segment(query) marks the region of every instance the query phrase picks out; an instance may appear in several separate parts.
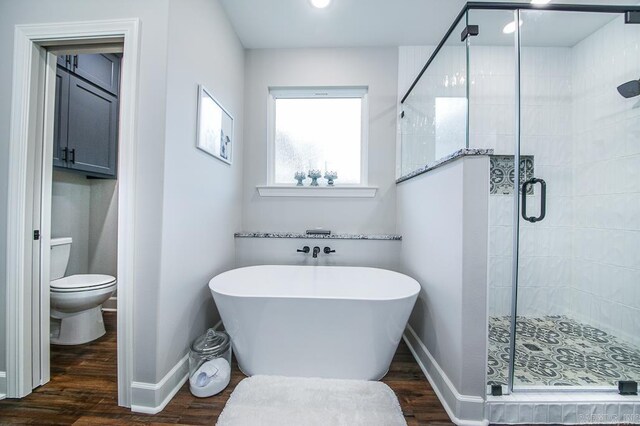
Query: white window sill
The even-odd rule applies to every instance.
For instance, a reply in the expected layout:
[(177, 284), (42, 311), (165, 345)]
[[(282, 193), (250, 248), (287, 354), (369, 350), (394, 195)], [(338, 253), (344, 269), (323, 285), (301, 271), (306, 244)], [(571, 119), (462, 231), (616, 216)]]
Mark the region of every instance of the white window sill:
[(322, 197), (345, 198), (371, 198), (375, 197), (378, 188), (367, 186), (338, 186), (332, 187), (320, 186), (316, 187), (304, 186), (258, 186), (257, 189), (260, 196), (265, 197)]

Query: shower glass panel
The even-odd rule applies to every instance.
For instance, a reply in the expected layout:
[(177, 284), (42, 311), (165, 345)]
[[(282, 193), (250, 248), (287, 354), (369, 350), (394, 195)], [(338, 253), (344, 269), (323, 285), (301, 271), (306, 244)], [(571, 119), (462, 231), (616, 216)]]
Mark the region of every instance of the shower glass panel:
[(490, 158), (488, 245), (488, 392), (497, 395), (514, 391), (600, 390), (613, 391), (621, 381), (640, 381), (640, 22), (640, 5), (550, 4), (544, 7), (527, 3), (468, 2), (402, 100), (400, 171), (403, 176), (464, 147), (494, 150)]
[(446, 40), (432, 62), (427, 65), (426, 69), (403, 104), (401, 123), (401, 175), (405, 175), (438, 159), (467, 146), (467, 119), (468, 115), (467, 76), (467, 55), (465, 42), (461, 40), (460, 34), (466, 25), (466, 17), (463, 17)]
[(640, 25), (625, 24), (623, 14), (520, 9), (519, 13), (520, 103), (520, 125), (519, 150), (522, 157), (531, 159), (531, 164), (518, 168), (521, 182), (515, 195), (520, 202), (517, 284), (517, 316), (513, 373), (513, 390), (544, 387), (571, 387), (612, 388), (622, 380), (640, 380), (640, 291), (640, 111), (638, 99), (624, 99), (616, 89), (620, 84), (640, 77)]
[(512, 293), (513, 281), (514, 178), (518, 174), (514, 172), (515, 132), (517, 99), (516, 94), (516, 59), (514, 31), (504, 33), (503, 28), (514, 21), (514, 10), (473, 10), (468, 10), (469, 24), (479, 26), (479, 35), (469, 38), (469, 140), (470, 148), (487, 148), (495, 150), (490, 159), (491, 173), (489, 203), (488, 288), (489, 341), (488, 348), (487, 381), (489, 385), (508, 385), (511, 338)]

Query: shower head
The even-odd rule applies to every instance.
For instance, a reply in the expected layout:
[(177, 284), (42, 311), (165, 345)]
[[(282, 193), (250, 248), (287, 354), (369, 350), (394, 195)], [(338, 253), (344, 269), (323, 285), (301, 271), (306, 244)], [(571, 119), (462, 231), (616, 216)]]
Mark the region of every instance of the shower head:
[(634, 97), (640, 95), (640, 80), (633, 80), (620, 85), (617, 89), (618, 91), (623, 97), (628, 98)]

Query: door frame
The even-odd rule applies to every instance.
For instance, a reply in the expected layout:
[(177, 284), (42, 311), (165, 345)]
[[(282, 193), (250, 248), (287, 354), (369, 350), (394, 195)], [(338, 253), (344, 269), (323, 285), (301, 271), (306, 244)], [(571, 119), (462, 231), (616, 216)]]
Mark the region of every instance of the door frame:
[[(34, 278), (30, 255), (33, 241), (34, 222), (41, 226), (40, 220), (30, 220), (33, 215), (31, 206), (34, 195), (33, 168), (37, 167), (46, 172), (51, 151), (41, 157), (41, 164), (34, 164), (33, 150), (43, 148), (47, 122), (52, 126), (53, 118), (44, 106), (55, 94), (55, 88), (45, 84), (47, 72), (47, 47), (66, 45), (103, 44), (123, 43), (123, 59), (121, 68), (120, 111), (118, 163), (119, 184), (118, 199), (117, 285), (118, 299), (117, 325), (118, 405), (130, 407), (133, 360), (133, 303), (135, 272), (135, 206), (136, 150), (139, 47), (140, 43), (139, 18), (131, 19), (26, 25), (15, 25), (9, 154), (6, 286), (6, 371), (7, 397), (22, 398), (32, 391), (32, 333), (49, 322), (47, 316), (38, 324), (32, 324), (32, 287)], [(46, 240), (40, 239), (40, 253), (49, 249), (50, 230), (45, 230)], [(43, 114), (42, 121), (38, 122), (38, 113)], [(48, 342), (48, 333), (41, 333)]]

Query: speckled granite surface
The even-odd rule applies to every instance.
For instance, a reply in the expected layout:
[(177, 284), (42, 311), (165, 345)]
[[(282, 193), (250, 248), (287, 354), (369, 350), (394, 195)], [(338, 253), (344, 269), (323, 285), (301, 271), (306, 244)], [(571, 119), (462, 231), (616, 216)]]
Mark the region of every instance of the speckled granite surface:
[(345, 233), (325, 235), (288, 232), (238, 232), (233, 235), (237, 238), (276, 238), (309, 239), (338, 239), (361, 240), (400, 240), (403, 238), (399, 235), (385, 234), (343, 234)]
[(451, 154), (427, 164), (397, 179), (396, 184), (400, 183), (427, 172), (443, 165), (462, 157), (469, 156), (474, 156), (493, 155), (493, 149), (465, 148), (454, 152)]

